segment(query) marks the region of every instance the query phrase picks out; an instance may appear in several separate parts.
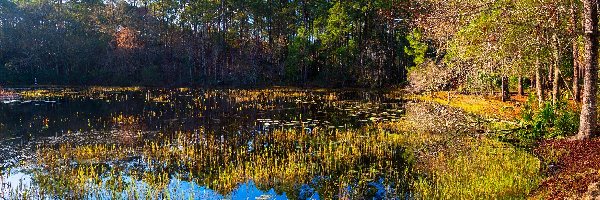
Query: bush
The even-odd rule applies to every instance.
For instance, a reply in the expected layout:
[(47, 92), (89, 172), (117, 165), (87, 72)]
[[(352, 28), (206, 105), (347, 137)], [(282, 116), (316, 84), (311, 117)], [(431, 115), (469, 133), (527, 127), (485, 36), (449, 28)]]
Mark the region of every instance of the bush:
[(569, 108), (566, 100), (559, 101), (554, 105), (550, 102), (545, 102), (541, 108), (535, 109), (534, 106), (537, 102), (534, 95), (530, 95), (527, 102), (523, 108), (522, 117), (520, 124), (522, 128), (517, 133), (517, 137), (521, 139), (534, 140), (554, 138), (560, 138), (572, 135), (577, 131), (579, 124), (579, 113), (573, 109)]

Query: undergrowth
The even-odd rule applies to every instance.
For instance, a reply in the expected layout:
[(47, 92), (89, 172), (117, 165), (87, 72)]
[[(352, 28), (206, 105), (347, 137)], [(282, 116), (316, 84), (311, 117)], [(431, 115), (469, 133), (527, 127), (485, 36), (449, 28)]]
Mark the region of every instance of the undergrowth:
[(572, 135), (577, 132), (579, 124), (579, 114), (577, 110), (569, 107), (568, 101), (563, 99), (554, 104), (549, 101), (544, 102), (541, 106), (537, 106), (538, 103), (534, 95), (530, 95), (527, 101), (522, 108), (521, 117), (518, 124), (518, 128), (509, 134), (502, 136), (503, 139), (514, 141), (515, 144), (528, 147), (534, 145), (535, 143), (544, 139), (561, 139)]

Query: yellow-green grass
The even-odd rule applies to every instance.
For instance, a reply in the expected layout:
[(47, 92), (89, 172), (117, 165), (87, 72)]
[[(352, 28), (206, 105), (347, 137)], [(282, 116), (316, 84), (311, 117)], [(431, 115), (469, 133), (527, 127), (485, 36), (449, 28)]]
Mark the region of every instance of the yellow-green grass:
[[(267, 149), (257, 149), (252, 153), (246, 145), (236, 148), (232, 145), (219, 143), (216, 137), (202, 140), (200, 146), (192, 134), (180, 133), (162, 143), (146, 142), (140, 147), (102, 144), (92, 145), (82, 145), (63, 144), (58, 148), (42, 147), (38, 152), (38, 166), (44, 166), (44, 170), (37, 172), (35, 178), (41, 188), (29, 194), (79, 198), (90, 195), (90, 191), (108, 188), (112, 197), (119, 198), (123, 190), (136, 197), (164, 197), (169, 195), (166, 189), (173, 174), (169, 169), (161, 166), (177, 166), (182, 179), (194, 181), (226, 194), (231, 191), (240, 183), (251, 180), (264, 188), (275, 188), (291, 195), (298, 184), (309, 182), (314, 176), (337, 174), (337, 183), (324, 185), (319, 191), (322, 198), (340, 195), (350, 198), (361, 198), (356, 194), (344, 193), (344, 187), (352, 184), (352, 180), (363, 180), (363, 186), (385, 173), (387, 180), (407, 181), (414, 180), (410, 187), (415, 197), (419, 199), (520, 199), (526, 197), (540, 179), (539, 173), (540, 162), (529, 153), (493, 139), (466, 136), (449, 141), (444, 137), (434, 134), (409, 132), (410, 127), (401, 122), (375, 125), (361, 130), (338, 131), (330, 133), (321, 132), (320, 136), (299, 131), (279, 131), (268, 137), (257, 137), (253, 142), (270, 141), (275, 144)], [(152, 171), (127, 171), (117, 166), (110, 167), (102, 163), (129, 159), (139, 155)], [(147, 183), (152, 188), (144, 194), (136, 194), (136, 184), (123, 184), (124, 175)], [(415, 152), (418, 164), (414, 167), (398, 168), (393, 159), (406, 159), (401, 163), (414, 164), (415, 159), (410, 152)], [(429, 147), (441, 143), (448, 143), (445, 147), (432, 154)], [(358, 168), (361, 159), (367, 157), (375, 159), (368, 165)], [(403, 147), (407, 147), (409, 151), (399, 156), (392, 153)], [(102, 176), (109, 177), (109, 181), (100, 181)]]
[(465, 147), (462, 151), (454, 152), (442, 152), (427, 163), (428, 165), (425, 169), (428, 175), (417, 180), (414, 185), (415, 191), (419, 199), (525, 199), (538, 184), (541, 179), (539, 172), (540, 165), (540, 161), (529, 153), (498, 141), (486, 138), (465, 138)]
[[(321, 197), (330, 198), (334, 196), (353, 198), (361, 198), (360, 192), (348, 192), (345, 188), (359, 180), (357, 190), (368, 187), (369, 182), (375, 181), (382, 177), (388, 182), (396, 182), (397, 191), (407, 190), (409, 181), (412, 158), (409, 152), (405, 152), (401, 145), (405, 139), (389, 132), (381, 126), (371, 126), (363, 129), (327, 132), (316, 129), (311, 132), (288, 130), (277, 131), (271, 134), (258, 135), (253, 140), (254, 146), (240, 145), (234, 137), (221, 143), (218, 136), (207, 134), (201, 138), (197, 135), (186, 133), (179, 133), (171, 137), (166, 137), (159, 142), (150, 141), (138, 146), (98, 144), (86, 145), (62, 144), (59, 148), (41, 147), (37, 154), (37, 162), (33, 164), (44, 168), (34, 176), (41, 187), (37, 193), (43, 193), (61, 197), (82, 197), (93, 194), (94, 188), (110, 188), (116, 196), (128, 188), (119, 179), (123, 176), (133, 177), (138, 180), (142, 180), (152, 187), (151, 196), (165, 195), (165, 188), (173, 174), (181, 174), (184, 178), (216, 190), (223, 194), (228, 194), (240, 183), (251, 181), (264, 188), (274, 188), (293, 196), (296, 187), (304, 183), (310, 183), (313, 178), (319, 176), (331, 176), (331, 182), (320, 186), (318, 190)], [(145, 170), (127, 170), (117, 166), (108, 167), (105, 163), (127, 160), (136, 157), (140, 158), (146, 166)], [(106, 175), (116, 181), (108, 183), (99, 180)]]
[(515, 101), (504, 102), (497, 99), (483, 96), (469, 95), (460, 94), (455, 92), (435, 92), (428, 94), (412, 95), (407, 98), (414, 99), (422, 101), (439, 103), (440, 104), (462, 109), (466, 112), (479, 115), (484, 117), (505, 120), (514, 120), (520, 117), (520, 112), (521, 106), (524, 101), (523, 97), (515, 97)]
[[(239, 138), (228, 138), (222, 143), (219, 136), (212, 133), (201, 134), (177, 133), (172, 136), (131, 144), (96, 144), (90, 145), (62, 144), (58, 147), (44, 146), (39, 148), (34, 165), (44, 167), (33, 176), (41, 188), (27, 193), (30, 197), (45, 196), (81, 198), (100, 188), (109, 188), (111, 197), (118, 198), (122, 191), (130, 191), (131, 196), (164, 197), (169, 195), (166, 188), (176, 171), (182, 179), (193, 181), (226, 194), (233, 190), (240, 182), (253, 181), (261, 188), (273, 188), (291, 195), (298, 184), (310, 182), (313, 177), (335, 174), (335, 182), (322, 185), (318, 191), (321, 197), (361, 198), (360, 194), (348, 193), (344, 188), (356, 180), (360, 180), (359, 187), (366, 188), (369, 182), (383, 175), (388, 182), (403, 182), (413, 195), (420, 199), (518, 199), (526, 197), (539, 181), (540, 162), (527, 152), (488, 137), (459, 136), (438, 134), (414, 128), (419, 122), (406, 117), (398, 122), (378, 124), (355, 130), (338, 130), (332, 132), (316, 129), (311, 132), (292, 130), (282, 130), (269, 134), (260, 134), (252, 138), (253, 146), (244, 145), (250, 138), (243, 136)], [(487, 117), (511, 120), (516, 118), (519, 109), (516, 105), (482, 97), (452, 94), (449, 103), (443, 93), (438, 93), (431, 96), (417, 95), (410, 98), (442, 104)], [(275, 98), (295, 98), (307, 95), (304, 91), (245, 91), (229, 90), (228, 93), (235, 93), (235, 102), (268, 102)], [(139, 157), (149, 170), (127, 170), (117, 165), (109, 166), (104, 163), (126, 160)], [(152, 189), (144, 194), (136, 194), (136, 184), (124, 184), (123, 177), (131, 177), (149, 184)], [(138, 120), (135, 116), (116, 115), (112, 117), (115, 123), (134, 123)], [(338, 99), (337, 94), (331, 93), (325, 99)], [(168, 93), (160, 101), (169, 101)], [(101, 181), (102, 177), (109, 177), (109, 181)], [(207, 96), (219, 94), (207, 92)], [(366, 165), (364, 159), (370, 160)]]

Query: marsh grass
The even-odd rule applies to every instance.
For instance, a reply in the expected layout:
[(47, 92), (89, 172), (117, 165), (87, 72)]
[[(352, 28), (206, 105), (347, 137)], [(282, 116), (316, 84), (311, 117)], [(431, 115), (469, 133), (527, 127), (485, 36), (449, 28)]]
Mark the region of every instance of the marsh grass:
[(460, 94), (455, 92), (438, 92), (434, 92), (427, 95), (412, 95), (407, 98), (428, 102), (433, 102), (461, 109), (466, 112), (479, 115), (486, 118), (512, 121), (520, 117), (522, 99), (518, 99), (519, 103), (507, 102), (503, 102), (495, 98), (482, 96)]
[(539, 174), (540, 164), (539, 160), (530, 154), (493, 139), (483, 138), (477, 139), (466, 139), (464, 151), (451, 153), (444, 152), (432, 159), (427, 167), (428, 175), (420, 178), (414, 184), (416, 193), (423, 199), (524, 199), (538, 184), (541, 179)]
[[(298, 190), (307, 185), (315, 189), (321, 198), (352, 199), (409, 197), (419, 199), (520, 199), (526, 197), (540, 179), (538, 160), (527, 152), (495, 139), (486, 128), (499, 128), (498, 121), (482, 120), (480, 116), (512, 120), (520, 107), (494, 100), (457, 95), (448, 102), (441, 96), (411, 98), (422, 102), (407, 105), (406, 109), (395, 106), (381, 110), (380, 96), (370, 95), (357, 97), (361, 99), (373, 98), (380, 103), (344, 101), (348, 98), (358, 98), (353, 94), (332, 91), (312, 91), (285, 88), (254, 90), (214, 90), (200, 91), (183, 88), (175, 90), (130, 88), (94, 88), (75, 94), (70, 92), (34, 91), (26, 98), (42, 98), (46, 95), (62, 98), (89, 98), (106, 101), (124, 101), (131, 97), (128, 92), (143, 92), (144, 105), (176, 110), (177, 117), (199, 117), (209, 114), (201, 112), (228, 106), (223, 112), (240, 112), (246, 110), (264, 111), (282, 109), (281, 102), (314, 106), (319, 109), (332, 108), (370, 119), (375, 124), (353, 129), (341, 128), (325, 122), (319, 126), (307, 127), (303, 120), (308, 117), (299, 115), (279, 126), (258, 131), (221, 133), (204, 127), (190, 131), (173, 130), (160, 132), (143, 131), (144, 121), (164, 114), (164, 110), (152, 110), (141, 113), (112, 112), (108, 119), (117, 139), (78, 142), (67, 139), (40, 145), (33, 159), (22, 166), (32, 171), (33, 185), (0, 189), (3, 195), (16, 199), (35, 199), (46, 198), (69, 199), (95, 198), (102, 199), (182, 199), (177, 190), (182, 181), (192, 182), (226, 195), (243, 183), (252, 182), (265, 191), (272, 188), (292, 199), (306, 197)], [(389, 92), (382, 97), (397, 99), (403, 98), (402, 92)], [(384, 191), (382, 195), (373, 183), (382, 183)], [(264, 119), (257, 122), (274, 124), (276, 120)]]
[[(170, 194), (167, 185), (176, 177), (181, 180), (192, 181), (227, 195), (241, 183), (252, 181), (262, 188), (273, 188), (293, 198), (302, 184), (312, 183), (322, 198), (369, 198), (369, 190), (373, 190), (371, 183), (381, 180), (387, 187), (386, 196), (402, 196), (409, 192), (411, 172), (414, 157), (401, 146), (401, 138), (390, 133), (380, 126), (371, 126), (362, 129), (328, 131), (319, 129), (283, 130), (252, 136), (243, 136), (225, 139), (214, 134), (206, 133), (202, 134), (180, 133), (144, 143), (138, 146), (98, 144), (91, 145), (61, 144), (57, 147), (49, 146), (38, 148), (35, 167), (34, 179), (39, 186), (32, 189), (37, 197), (81, 198), (98, 196), (103, 197), (118, 198), (123, 195), (139, 195), (162, 199)], [(140, 190), (141, 184), (148, 186), (144, 190)], [(315, 182), (315, 177), (328, 177), (319, 180)]]
[[(461, 108), (446, 104), (430, 103), (415, 103), (407, 105), (407, 112), (405, 117), (397, 123), (391, 123), (384, 125), (392, 132), (404, 133), (397, 136), (404, 138), (403, 144), (416, 155), (417, 164), (413, 167), (415, 179), (412, 185), (413, 193), (417, 199), (525, 199), (544, 177), (540, 172), (540, 160), (526, 150), (502, 141), (493, 134), (499, 127), (495, 121), (487, 121), (477, 119), (479, 115), (471, 116), (473, 111), (465, 111)], [(475, 130), (486, 130), (481, 134), (476, 134)], [(451, 121), (452, 126), (447, 126), (446, 121)], [(463, 105), (459, 101), (456, 105)], [(488, 108), (492, 111), (496, 108)], [(477, 109), (476, 113), (482, 111)], [(473, 121), (478, 123), (469, 123)]]

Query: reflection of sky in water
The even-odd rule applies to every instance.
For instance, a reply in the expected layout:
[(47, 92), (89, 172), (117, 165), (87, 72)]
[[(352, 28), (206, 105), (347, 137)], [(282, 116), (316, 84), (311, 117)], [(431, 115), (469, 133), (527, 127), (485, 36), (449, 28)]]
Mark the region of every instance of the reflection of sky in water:
[[(32, 178), (31, 176), (19, 170), (8, 170), (8, 175), (4, 175), (0, 176), (0, 197), (2, 197), (2, 199), (9, 199), (10, 192), (17, 192), (15, 190), (22, 192), (21, 188), (30, 188), (32, 184), (31, 182)], [(13, 191), (9, 190), (10, 187), (14, 190)]]
[[(219, 200), (223, 199), (240, 200), (254, 199), (263, 200), (269, 200), (288, 199), (285, 193), (281, 194), (277, 194), (273, 188), (268, 191), (264, 191), (258, 188), (255, 183), (251, 181), (238, 185), (238, 187), (228, 195), (222, 195), (215, 191), (203, 186), (201, 186), (193, 182), (183, 181), (172, 177), (167, 189), (171, 199), (212, 199)], [(22, 188), (28, 188), (35, 187), (32, 183), (32, 177), (29, 175), (19, 170), (13, 170), (10, 174), (3, 175), (1, 180), (3, 187), (0, 194), (1, 199), (9, 199), (9, 190), (7, 190), (7, 186)], [(320, 198), (315, 189), (308, 185), (305, 184), (300, 187), (300, 194), (299, 198), (304, 199), (320, 199)], [(128, 183), (136, 182), (136, 192), (138, 192), (142, 198), (150, 186), (142, 181), (133, 180), (129, 177), (124, 177), (123, 180)], [(88, 198), (94, 200), (99, 199), (110, 199), (110, 192), (103, 188), (99, 193), (100, 197), (90, 197)], [(128, 199), (130, 191), (125, 191), (120, 194), (125, 198), (122, 199)], [(104, 179), (103, 183), (109, 180), (108, 179)]]
[[(261, 199), (262, 196), (265, 199), (288, 199), (284, 193), (279, 195), (272, 189), (268, 191), (263, 191), (257, 188), (253, 181), (241, 184), (233, 191), (227, 195), (222, 195), (215, 191), (203, 186), (201, 186), (193, 182), (185, 181), (173, 178), (167, 187), (167, 189), (171, 199), (213, 199), (217, 200), (226, 199), (236, 200), (257, 199)], [(141, 181), (137, 181), (138, 188), (137, 192), (144, 194), (149, 187), (147, 184)], [(123, 191), (122, 196), (126, 197), (130, 195)], [(131, 178), (125, 178), (127, 182), (131, 182)]]
[[(221, 194), (207, 187), (196, 184), (195, 182), (185, 181), (172, 177), (165, 192), (168, 192), (170, 199), (211, 199), (220, 200), (224, 199), (237, 200), (267, 200), (288, 199), (285, 193), (279, 195), (273, 188), (267, 191), (262, 190), (252, 181), (240, 184), (235, 190), (226, 195)], [(19, 169), (17, 169), (1, 176), (2, 189), (0, 189), (0, 199), (9, 199), (11, 190), (7, 187), (12, 185), (12, 192), (18, 191), (23, 193), (23, 189), (30, 189), (36, 185), (32, 181), (32, 176)], [(315, 177), (310, 184), (302, 184), (298, 189), (299, 199), (308, 199), (315, 200), (320, 199), (318, 192), (312, 185), (316, 185), (321, 179), (329, 179), (326, 177)], [(375, 199), (384, 199), (389, 198), (386, 193), (392, 191), (384, 183), (383, 179), (368, 183), (369, 185), (376, 189), (375, 194), (370, 198)], [(140, 180), (134, 180), (125, 175), (122, 180), (126, 183), (132, 183), (135, 181), (135, 191), (143, 199), (148, 190), (153, 191), (148, 184)], [(100, 188), (98, 193), (99, 197), (88, 197), (88, 199), (96, 200), (105, 199), (111, 199), (111, 192), (104, 188)], [(126, 190), (119, 194), (125, 199), (131, 196), (136, 196), (133, 194), (129, 194), (132, 190)], [(346, 189), (348, 193), (351, 193), (355, 185), (349, 185)], [(403, 199), (412, 199), (409, 193)], [(106, 184), (109, 179), (105, 177), (103, 181)], [(92, 186), (89, 188), (97, 188), (97, 186)]]
[[(251, 181), (241, 184), (233, 191), (229, 194), (225, 195), (219, 193), (206, 187), (197, 184), (193, 182), (185, 181), (176, 178), (172, 178), (166, 189), (171, 199), (212, 199), (219, 200), (223, 199), (240, 200), (264, 200), (288, 199), (285, 193), (279, 194), (273, 189), (266, 191), (259, 189), (255, 183)], [(12, 187), (29, 188), (32, 186), (31, 176), (19, 170), (12, 170), (11, 174), (3, 175), (1, 180), (3, 187), (2, 192), (8, 192), (6, 186), (11, 185)], [(304, 184), (299, 187), (299, 199), (321, 199), (318, 193), (313, 187), (308, 184)], [(382, 178), (377, 181), (368, 184), (372, 186), (377, 190), (372, 199), (382, 199), (386, 198), (386, 189)], [(138, 180), (132, 180), (129, 176), (122, 179), (127, 183), (131, 183), (135, 181), (136, 191), (142, 198), (146, 192), (150, 187), (147, 183)], [(101, 197), (91, 197), (88, 199), (111, 199), (110, 192), (104, 188), (98, 193)], [(124, 199), (128, 199), (130, 191), (124, 191), (120, 194)], [(315, 177), (310, 185), (316, 184), (321, 177)], [(2, 193), (0, 196), (8, 200), (8, 193)], [(348, 193), (352, 190), (352, 186), (347, 186)], [(104, 179), (103, 183), (109, 180)]]

